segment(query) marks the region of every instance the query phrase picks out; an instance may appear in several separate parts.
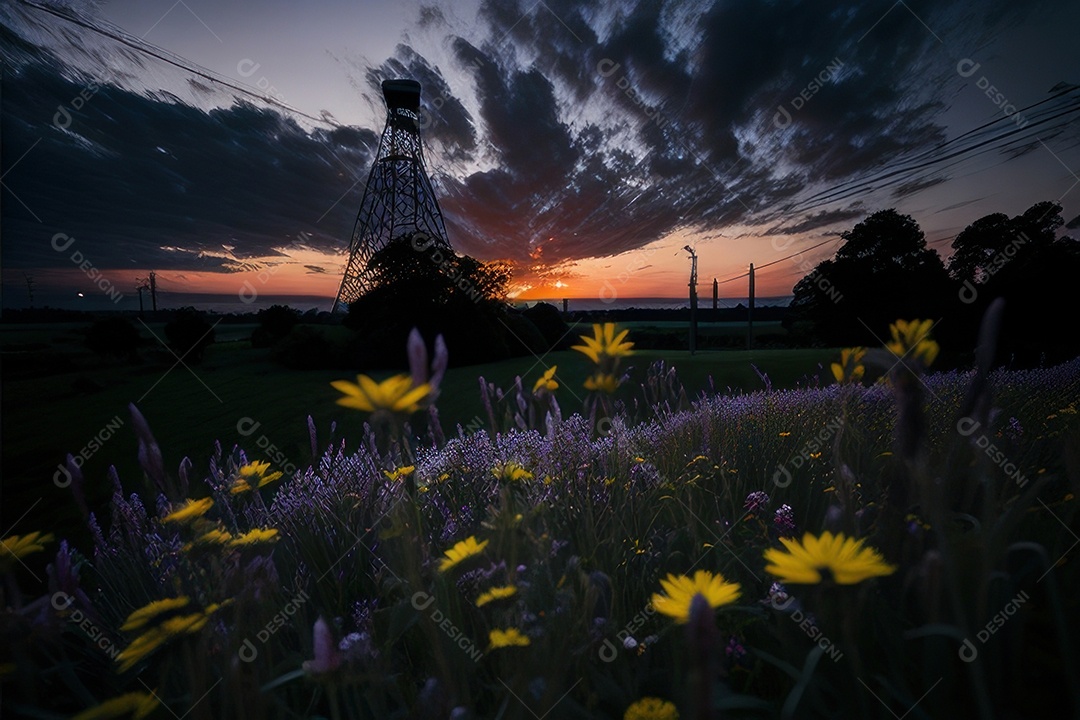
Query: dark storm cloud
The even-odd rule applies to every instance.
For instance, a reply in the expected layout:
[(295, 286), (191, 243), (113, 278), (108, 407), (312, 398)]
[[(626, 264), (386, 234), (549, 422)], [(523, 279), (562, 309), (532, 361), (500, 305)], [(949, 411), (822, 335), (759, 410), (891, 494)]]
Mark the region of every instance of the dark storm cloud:
[[(146, 97), (105, 85), (98, 87), (63, 77), (45, 56), (6, 75), (4, 88), (3, 157), (27, 156), (4, 180), (26, 207), (7, 200), (4, 205), (5, 261), (14, 266), (48, 266), (68, 261), (49, 245), (56, 232), (94, 243), (93, 261), (98, 267), (152, 266), (229, 272), (244, 268), (243, 259), (274, 254), (270, 248), (299, 245), (340, 252), (346, 242), (363, 184), (350, 188), (367, 168), (377, 136), (371, 131), (351, 128), (307, 131), (275, 111), (244, 103), (208, 112), (167, 100), (166, 96)], [(345, 198), (331, 209), (336, 197)]]
[(557, 78), (574, 91), (573, 100), (580, 102), (587, 98), (595, 87), (596, 79), (593, 66), (583, 60), (598, 43), (597, 35), (588, 20), (603, 4), (594, 0), (554, 0), (544, 3), (506, 2), (502, 0), (484, 0), (480, 7), (480, 16), (487, 24), (490, 31), (486, 44), (492, 53), (501, 56), (510, 56), (518, 49), (533, 49), (527, 63), (548, 77)]
[[(571, 259), (638, 247), (680, 226), (709, 230), (733, 223), (776, 223), (804, 209), (802, 200), (827, 183), (851, 182), (875, 174), (875, 187), (904, 197), (948, 180), (932, 162), (885, 177), (889, 164), (939, 146), (947, 139), (939, 118), (945, 107), (938, 89), (957, 84), (956, 59), (942, 49), (943, 35), (955, 50), (978, 47), (1000, 26), (1015, 22), (1023, 10), (1004, 2), (990, 3), (980, 19), (956, 4), (913, 2), (892, 6), (785, 1), (769, 3), (714, 2), (695, 13), (669, 3), (483, 3), (481, 12), (490, 29), (491, 43), (479, 46), (457, 39), (454, 46), (460, 58), (476, 66), (482, 115), (505, 170), (462, 181), (463, 195), (482, 201), (471, 205), (456, 194), (453, 207), (469, 217), (472, 231), (481, 234), (488, 224), (518, 252), (539, 242)], [(607, 106), (609, 122), (601, 128), (578, 123), (565, 140), (565, 126), (539, 127), (501, 122), (508, 114), (503, 102), (514, 79), (539, 68), (555, 82), (556, 93), (533, 89), (530, 101), (541, 114), (559, 108), (562, 118), (575, 118), (577, 102), (586, 96)], [(565, 152), (551, 152), (544, 168), (536, 168), (535, 153), (514, 151), (522, 144), (586, 147), (586, 129), (599, 138), (568, 173)], [(563, 190), (530, 197), (530, 188), (513, 186), (518, 178), (551, 180), (543, 171), (564, 173)], [(527, 231), (507, 236), (505, 213), (529, 208)], [(630, 163), (616, 157), (626, 128), (638, 143)], [(999, 126), (988, 140), (997, 150), (1010, 151)], [(591, 179), (602, 179), (600, 195), (585, 196)], [(614, 18), (601, 40), (595, 30), (602, 18)], [(554, 204), (567, 212), (555, 220), (543, 211)], [(637, 230), (629, 232), (622, 220), (631, 217)], [(856, 218), (858, 213), (838, 212), (838, 217)], [(851, 185), (865, 193), (869, 182)]]
[(559, 119), (559, 110), (554, 87), (550, 80), (535, 68), (506, 71), (492, 55), (479, 50), (460, 37), (453, 42), (454, 51), (462, 63), (474, 69), (478, 95), (487, 138), (499, 151), (499, 161), (516, 176), (540, 193), (545, 193), (562, 186), (573, 170), (579, 154), (568, 126)]

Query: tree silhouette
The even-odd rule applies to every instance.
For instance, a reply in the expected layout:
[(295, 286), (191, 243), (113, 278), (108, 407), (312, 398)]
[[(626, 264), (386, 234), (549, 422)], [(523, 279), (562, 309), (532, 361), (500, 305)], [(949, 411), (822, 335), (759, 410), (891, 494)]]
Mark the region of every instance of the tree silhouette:
[(1050, 245), (1057, 240), (1057, 231), (1064, 223), (1061, 213), (1062, 205), (1052, 201), (1042, 201), (1033, 205), (1019, 216), (1013, 219), (1017, 232), (1028, 237), (1035, 247)]
[(1068, 237), (1057, 238), (1056, 233), (1063, 224), (1060, 204), (1044, 201), (1033, 205), (1023, 213), (1010, 219), (1001, 214), (988, 215), (975, 221), (957, 236), (953, 244), (955, 252), (949, 267), (950, 272), (961, 285), (958, 293), (963, 305), (959, 328), (966, 331), (962, 341), (970, 343), (974, 340), (976, 323), (991, 301), (999, 297), (1006, 299), (999, 342), (998, 361), (1015, 366), (1031, 366), (1070, 359), (1080, 353), (1080, 337), (1059, 323), (1059, 310), (1075, 306), (1074, 286), (1080, 271), (1080, 242)]
[(949, 272), (957, 281), (981, 282), (985, 280), (989, 265), (993, 260), (1013, 238), (1014, 227), (1008, 216), (1002, 213), (996, 213), (980, 218), (969, 225), (953, 240), (952, 247), (954, 251), (949, 263)]
[(983, 283), (1018, 255), (1026, 255), (1038, 249), (1047, 247), (1055, 242), (1057, 230), (1065, 223), (1061, 215), (1062, 207), (1054, 202), (1044, 201), (1033, 205), (1020, 215), (1010, 218), (1002, 213), (995, 213), (978, 219), (966, 227), (952, 242), (953, 253), (949, 265), (949, 272), (958, 281), (967, 281), (977, 285)]
[(889, 209), (874, 213), (841, 236), (845, 241), (833, 259), (823, 261), (797, 284), (785, 324), (795, 336), (829, 345), (876, 345), (888, 333), (888, 324), (899, 318), (941, 318), (942, 308), (951, 305), (952, 285), (939, 255), (926, 245), (925, 237), (914, 218)]
[(375, 253), (368, 265), (372, 286), (370, 290), (351, 304), (344, 324), (357, 332), (359, 340), (356, 358), (361, 367), (399, 367), (404, 364), (406, 341), (411, 327), (417, 327), (429, 343), (438, 333), (444, 336), (452, 364), (459, 365), (505, 359), (513, 354), (536, 349), (525, 345), (520, 337), (535, 338), (538, 333), (521, 330), (518, 318), (512, 319), (504, 301), (511, 276), (509, 264), (499, 262), (487, 263), (426, 244), (424, 236), (397, 238)]

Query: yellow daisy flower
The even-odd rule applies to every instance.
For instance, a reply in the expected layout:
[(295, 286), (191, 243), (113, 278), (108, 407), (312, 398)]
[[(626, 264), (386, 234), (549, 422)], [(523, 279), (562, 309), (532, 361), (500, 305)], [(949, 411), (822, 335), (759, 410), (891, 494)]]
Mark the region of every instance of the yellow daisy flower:
[(739, 583), (728, 582), (722, 575), (703, 570), (697, 570), (692, 577), (670, 574), (660, 582), (665, 594), (654, 593), (651, 598), (651, 603), (656, 611), (673, 618), (679, 623), (686, 623), (689, 619), (692, 600), (697, 595), (701, 594), (713, 609), (735, 602), (741, 596), (741, 587)]
[(488, 651), (504, 647), (519, 646), (523, 647), (531, 644), (530, 638), (515, 628), (509, 628), (504, 630), (500, 629), (492, 629), (489, 633), (489, 639), (490, 643)]
[(507, 598), (516, 594), (517, 590), (516, 586), (511, 585), (507, 586), (492, 587), (487, 591), (478, 596), (475, 602), (477, 607), (481, 607), (491, 602)]
[(269, 468), (271, 464), (267, 461), (254, 461), (241, 467), (238, 471), (241, 476), (246, 477), (262, 476)]
[(184, 523), (204, 515), (213, 505), (213, 499), (208, 497), (198, 500), (187, 500), (180, 506), (162, 518), (162, 523)]
[(368, 412), (385, 411), (396, 413), (415, 413), (430, 398), (432, 389), (428, 383), (414, 385), (411, 377), (406, 374), (399, 374), (391, 377), (380, 383), (365, 375), (359, 373), (356, 384), (344, 380), (334, 381), (330, 384), (345, 395), (335, 402), (340, 405)]
[(584, 383), (584, 387), (588, 390), (597, 391), (601, 391), (610, 394), (614, 393), (618, 388), (620, 383), (618, 378), (613, 374), (598, 373), (587, 378)]
[(865, 373), (865, 368), (862, 361), (866, 354), (866, 348), (860, 347), (841, 349), (840, 363), (831, 363), (831, 369), (835, 379), (838, 383), (857, 382), (861, 380)]
[(157, 628), (154, 628), (138, 637), (126, 648), (117, 655), (115, 659), (119, 663), (118, 672), (123, 673), (130, 669), (139, 662), (147, 657), (165, 642), (168, 637)]
[(534, 395), (542, 390), (549, 392), (557, 390), (559, 386), (558, 382), (553, 379), (558, 365), (553, 365), (535, 382), (533, 389)]
[(270, 468), (270, 462), (261, 462), (255, 461), (239, 468), (237, 477), (230, 488), (231, 494), (240, 494), (256, 488), (261, 488), (282, 477), (282, 472), (278, 471), (266, 475), (266, 471)]
[(141, 720), (147, 717), (161, 704), (155, 694), (140, 691), (136, 691), (113, 698), (74, 716), (72, 720), (99, 720), (109, 718), (117, 718), (130, 715), (133, 720)]
[(163, 613), (186, 607), (190, 601), (186, 596), (168, 598), (154, 601), (132, 612), (127, 618), (120, 630), (125, 632), (138, 629), (146, 625), (152, 620)]
[(187, 543), (181, 548), (185, 551), (190, 551), (193, 547), (216, 546), (224, 546), (229, 544), (235, 538), (229, 532), (220, 527), (216, 527), (200, 535), (192, 542)]
[(161, 623), (158, 628), (162, 632), (169, 638), (182, 634), (190, 634), (201, 630), (207, 623), (209, 619), (209, 614), (202, 612), (198, 612), (187, 615), (170, 618)]
[(208, 621), (208, 617), (201, 612), (173, 617), (164, 621), (159, 625), (148, 630), (138, 637), (126, 648), (116, 656), (116, 661), (120, 663), (119, 672), (123, 673), (151, 654), (163, 644), (177, 635), (193, 633), (202, 629)]
[(678, 720), (679, 714), (675, 705), (668, 701), (653, 697), (645, 697), (630, 705), (624, 713), (623, 720)]
[(444, 557), (440, 560), (439, 569), (440, 572), (445, 572), (451, 569), (463, 561), (469, 558), (480, 554), (489, 543), (489, 539), (478, 543), (475, 536), (471, 536), (457, 543), (451, 548), (444, 553)]
[(229, 547), (240, 547), (269, 542), (276, 542), (279, 537), (279, 531), (275, 528), (270, 528), (266, 529), (253, 529), (240, 535), (232, 537), (227, 543)]
[(505, 482), (514, 482), (533, 479), (534, 475), (518, 463), (510, 462), (497, 464), (492, 470), (493, 475), (498, 479)]
[(391, 481), (396, 481), (409, 476), (415, 471), (415, 466), (409, 465), (390, 471), (383, 470), (384, 475)]
[(927, 367), (931, 365), (938, 354), (940, 349), (938, 343), (929, 338), (930, 331), (933, 326), (933, 321), (928, 319), (907, 321), (899, 320), (890, 326), (891, 340), (886, 344), (886, 348), (898, 358), (910, 359), (915, 362)]
[(146, 630), (134, 640), (121, 652), (115, 658), (120, 665), (117, 671), (123, 673), (151, 654), (166, 642), (177, 636), (199, 632), (208, 622), (212, 614), (232, 601), (226, 601), (225, 603), (208, 605), (204, 610), (180, 616), (173, 616)]
[(0, 568), (5, 568), (11, 565), (15, 560), (19, 560), (32, 553), (44, 550), (45, 544), (54, 540), (54, 535), (50, 533), (46, 534), (36, 531), (21, 536), (17, 535), (11, 536), (0, 541)]
[(616, 335), (616, 323), (605, 323), (601, 324), (593, 324), (593, 337), (580, 336), (585, 345), (576, 345), (571, 348), (584, 354), (595, 363), (599, 364), (602, 357), (615, 358), (629, 356), (633, 354), (632, 348), (634, 343), (624, 341), (629, 331), (624, 329)]
[(872, 577), (891, 575), (897, 567), (887, 564), (877, 550), (863, 545), (863, 541), (845, 537), (842, 533), (835, 535), (827, 531), (817, 538), (806, 532), (801, 541), (783, 537), (779, 539), (786, 549), (772, 548), (765, 551), (764, 557), (769, 563), (764, 569), (785, 584), (818, 584), (829, 578), (841, 585), (854, 584)]

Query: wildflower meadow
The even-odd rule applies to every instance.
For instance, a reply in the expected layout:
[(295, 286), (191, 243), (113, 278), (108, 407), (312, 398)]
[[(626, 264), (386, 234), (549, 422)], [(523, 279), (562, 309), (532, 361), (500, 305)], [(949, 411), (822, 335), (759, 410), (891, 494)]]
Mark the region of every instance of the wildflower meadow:
[(332, 383), (356, 420), (333, 440), (309, 418), (311, 463), (286, 473), (256, 447), (216, 447), (207, 477), (194, 477), (190, 460), (167, 468), (149, 418), (130, 406), (142, 477), (111, 476), (114, 490), (107, 514), (87, 508), (79, 466), (70, 462), (70, 502), (80, 506), (93, 544), (76, 544), (55, 527), (3, 538), (0, 684), (11, 717), (54, 718), (598, 718), (652, 720), (723, 718), (1073, 718), (1080, 710), (1080, 623), (1077, 619), (1080, 360), (1029, 372), (992, 369), (994, 308), (990, 308), (972, 369), (936, 372), (932, 322), (899, 319), (881, 348), (844, 348), (830, 368), (833, 382), (820, 387), (689, 397), (670, 367), (629, 368), (634, 335), (608, 322), (594, 325), (573, 348), (592, 369), (583, 386), (567, 386), (554, 365), (503, 388), (478, 379), (486, 415), (482, 428), (444, 428), (438, 410), (448, 351), (440, 339), (430, 351), (415, 332), (407, 347), (411, 372), (382, 379), (361, 375)]

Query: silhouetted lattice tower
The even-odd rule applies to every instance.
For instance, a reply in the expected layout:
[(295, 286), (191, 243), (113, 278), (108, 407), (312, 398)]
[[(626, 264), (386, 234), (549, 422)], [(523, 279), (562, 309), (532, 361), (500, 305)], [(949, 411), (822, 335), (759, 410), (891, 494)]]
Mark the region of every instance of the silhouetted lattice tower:
[(449, 248), (443, 219), (424, 161), (419, 124), (420, 83), (411, 80), (384, 80), (382, 87), (388, 111), (387, 121), (362, 199), (349, 248), (349, 259), (333, 310), (342, 309), (370, 289), (368, 263), (374, 254), (395, 239), (421, 233), (427, 235), (434, 244)]

